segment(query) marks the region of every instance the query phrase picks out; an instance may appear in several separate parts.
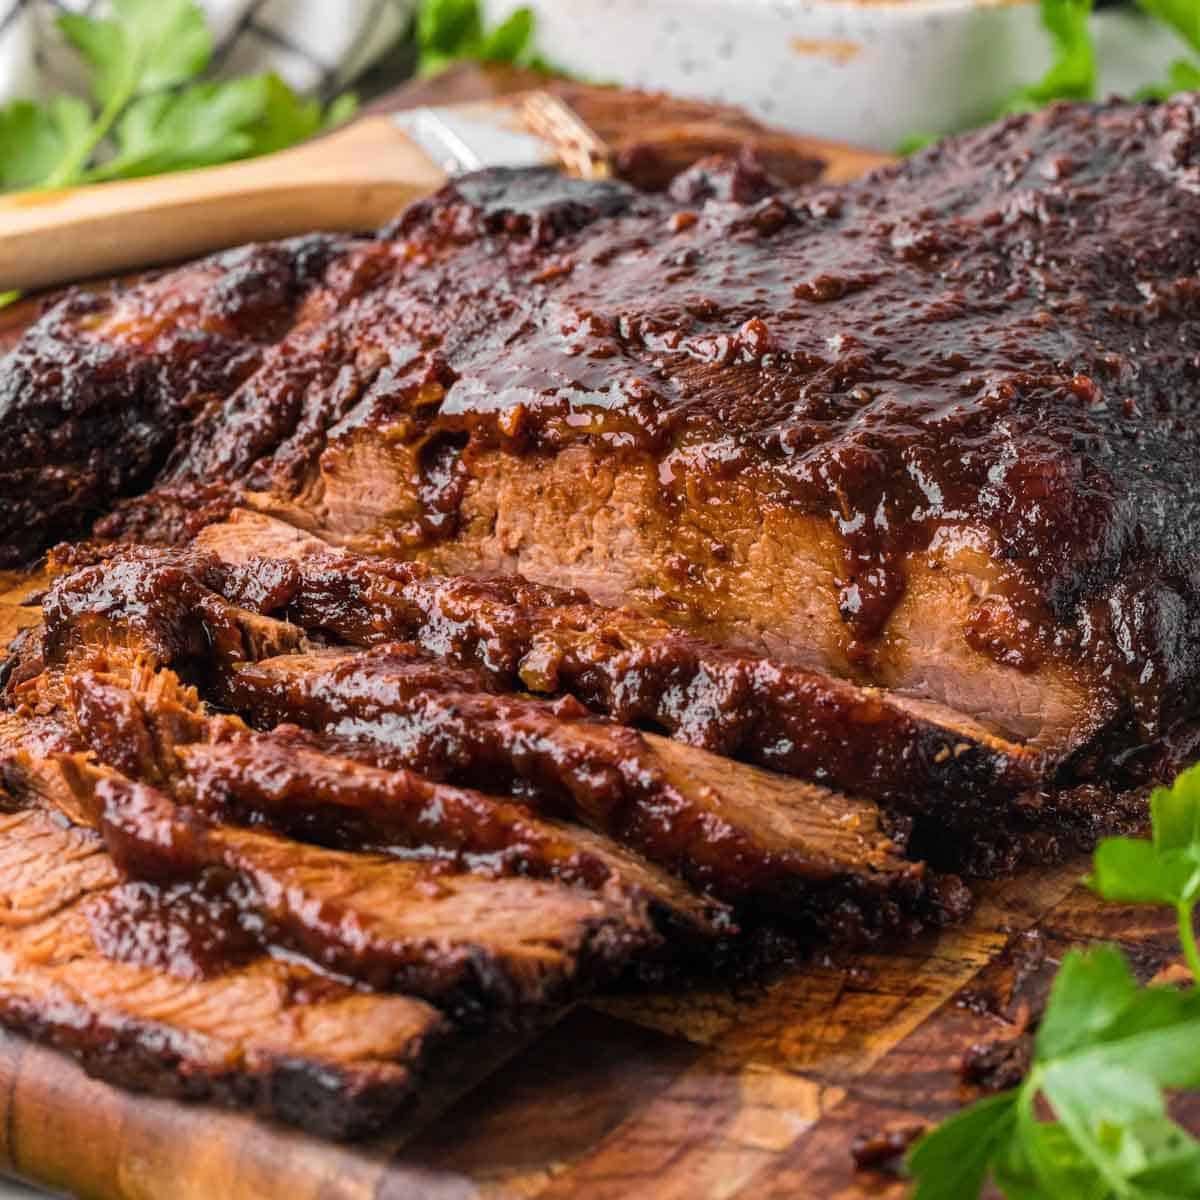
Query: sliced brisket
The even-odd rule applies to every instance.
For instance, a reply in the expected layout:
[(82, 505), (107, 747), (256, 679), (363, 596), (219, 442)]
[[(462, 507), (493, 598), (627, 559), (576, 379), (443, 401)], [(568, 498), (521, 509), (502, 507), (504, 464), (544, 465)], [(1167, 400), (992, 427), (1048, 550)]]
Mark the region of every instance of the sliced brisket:
[(297, 951), (327, 968), (377, 990), (405, 992), (427, 998), (458, 1017), (517, 1025), (547, 1014), (618, 973), (628, 960), (657, 942), (643, 914), (617, 891), (612, 897), (554, 883), (516, 878), (497, 878), (456, 871), (453, 862), (430, 855), (408, 860), (368, 854), (336, 852), (249, 829), (232, 829), (179, 806), (158, 790), (122, 779), (101, 778), (95, 788), (98, 822), (117, 864), (128, 877), (163, 883), (198, 882), (214, 872), (228, 876), (228, 892), (249, 919), (263, 924), (268, 942)]
[[(297, 545), (273, 523), (246, 513), (238, 521), (206, 530), (196, 543), (235, 566), (223, 586), (228, 598), (253, 609), (283, 616), (310, 630), (365, 646), (392, 639), (411, 640), (452, 663), (482, 670), (497, 689), (569, 694), (624, 724), (654, 726), (683, 742), (918, 811), (1011, 797), (1039, 784), (1042, 765), (1038, 755), (960, 715), (752, 654), (719, 646), (627, 609), (603, 608), (580, 594), (509, 579), (478, 580), (437, 575), (421, 565), (329, 554), (313, 543)], [(275, 551), (275, 557), (256, 558), (258, 550)]]
[(428, 1046), (444, 1032), (444, 1018), (418, 999), (360, 993), (297, 963), (261, 958), (198, 977), (189, 964), (138, 961), (146, 946), (180, 949), (180, 938), (196, 937), (195, 921), (173, 920), (146, 895), (141, 898), (137, 939), (132, 944), (98, 947), (94, 927), (112, 928), (113, 909), (128, 913), (132, 904), (99, 837), (36, 809), (0, 815), (0, 892), (4, 916), (0, 934), (0, 1024), (70, 1053), (95, 1075), (143, 1091), (251, 1108), (262, 1115), (297, 1123), (326, 1136), (357, 1136), (379, 1129), (411, 1097)]
[(433, 778), (509, 792), (544, 811), (571, 814), (717, 896), (777, 918), (828, 931), (831, 913), (842, 913), (841, 924), (859, 918), (867, 935), (915, 915), (938, 918), (939, 892), (926, 893), (922, 872), (883, 831), (877, 806), (725, 760), (709, 753), (591, 718), (577, 705), (493, 695), (477, 672), (448, 668), (406, 646), (385, 646), (353, 656), (270, 659), (234, 670), (225, 699), (240, 711), (269, 725), (286, 720), (341, 738), (347, 751), (381, 765), (407, 767)]
[[(429, 690), (565, 692), (619, 722), (659, 729), (686, 743), (881, 801), (902, 811), (947, 818), (952, 811), (1007, 806), (1015, 796), (1036, 791), (1044, 773), (1040, 756), (956, 714), (751, 654), (714, 645), (629, 609), (604, 609), (578, 594), (511, 579), (476, 580), (436, 575), (425, 566), (330, 553), (279, 524), (247, 513), (228, 525), (211, 527), (190, 551), (76, 549), (45, 599), (44, 659), (65, 662), (77, 646), (130, 648), (221, 690), (230, 663), (256, 660), (299, 645), (305, 634), (369, 646), (396, 639), (412, 640), (444, 665), (406, 666), (412, 697)], [(293, 720), (287, 708), (275, 706), (273, 720)]]

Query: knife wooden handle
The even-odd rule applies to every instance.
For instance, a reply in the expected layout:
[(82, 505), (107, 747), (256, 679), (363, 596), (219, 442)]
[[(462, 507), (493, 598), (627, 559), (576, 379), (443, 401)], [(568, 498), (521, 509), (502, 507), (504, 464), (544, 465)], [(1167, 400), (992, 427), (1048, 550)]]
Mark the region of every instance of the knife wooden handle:
[(0, 199), (0, 291), (38, 288), (122, 272), (189, 257), (249, 241), (287, 236), (309, 230), (366, 231), (385, 221), (412, 200), (439, 188), (446, 174), (386, 117), (369, 117), (328, 136), (282, 152), (233, 164), (144, 179), (55, 191), (27, 192)]

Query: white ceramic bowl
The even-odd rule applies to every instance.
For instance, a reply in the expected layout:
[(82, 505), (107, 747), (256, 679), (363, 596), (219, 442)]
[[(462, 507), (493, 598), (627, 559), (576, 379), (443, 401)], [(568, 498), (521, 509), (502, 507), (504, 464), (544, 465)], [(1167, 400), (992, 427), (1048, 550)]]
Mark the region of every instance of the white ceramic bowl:
[[(982, 122), (1015, 90), (1039, 77), (1049, 64), (1049, 49), (1034, 0), (486, 0), (490, 19), (499, 19), (524, 2), (537, 13), (539, 47), (550, 60), (583, 77), (735, 103), (771, 123), (795, 130), (889, 150), (913, 132), (946, 133)], [(1146, 23), (1118, 15), (1118, 26), (1101, 39), (1110, 59), (1141, 58), (1160, 65), (1181, 51), (1168, 34), (1145, 38)], [(1126, 88), (1117, 70), (1115, 86)]]

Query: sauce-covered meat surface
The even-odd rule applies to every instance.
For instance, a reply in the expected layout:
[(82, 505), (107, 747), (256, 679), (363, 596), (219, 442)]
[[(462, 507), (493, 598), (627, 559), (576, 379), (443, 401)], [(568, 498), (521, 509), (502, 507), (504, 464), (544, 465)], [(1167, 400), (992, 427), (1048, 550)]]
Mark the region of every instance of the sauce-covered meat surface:
[(0, 933), (0, 1025), (48, 1041), (119, 1083), (246, 1106), (341, 1137), (380, 1129), (411, 1099), (451, 1031), (529, 1029), (613, 982), (728, 969), (761, 942), (782, 952), (891, 938), (961, 918), (972, 899), (960, 878), (1050, 859), (1140, 819), (1146, 787), (1196, 756), (1200, 562), (1192, 419), (1200, 378), (1200, 99), (1153, 105), (1062, 106), (998, 123), (840, 188), (781, 187), (750, 157), (702, 160), (653, 193), (541, 171), (490, 171), (460, 179), (369, 238), (312, 237), (242, 249), (53, 306), (0, 363), (0, 571), (37, 563), (41, 574), (0, 599), (0, 883), (12, 911)]
[(239, 504), (278, 516), (335, 544), (471, 572), (510, 570), (635, 606), (697, 631), (949, 705), (1039, 747), (1070, 752), (1107, 730), (1127, 746), (1149, 741), (1189, 711), (1197, 658), (1196, 499), (1188, 413), (1200, 374), (1197, 100), (1185, 97), (1158, 106), (1065, 106), (1008, 120), (840, 188), (780, 191), (749, 161), (699, 163), (653, 197), (618, 183), (582, 183), (544, 171), (487, 173), (461, 180), (369, 240), (304, 240), (217, 257), (109, 297), (57, 308), (0, 364), (0, 414), (14, 434), (0, 450), (5, 552), (10, 561), (154, 484), (150, 498), (117, 508), (100, 532), (177, 539)]

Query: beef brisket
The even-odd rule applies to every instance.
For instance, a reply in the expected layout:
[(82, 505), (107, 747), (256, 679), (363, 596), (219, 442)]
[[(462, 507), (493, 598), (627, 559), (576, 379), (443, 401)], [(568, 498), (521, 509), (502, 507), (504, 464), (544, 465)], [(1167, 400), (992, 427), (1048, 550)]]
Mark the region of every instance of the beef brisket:
[[(462, 180), (412, 209), (378, 239), (293, 245), (187, 268), (78, 311), (51, 312), (0, 367), (0, 417), (17, 432), (0, 464), (10, 557), (150, 480), (174, 487), (223, 482), (246, 503), (348, 548), (421, 559), (465, 573), (515, 572), (634, 606), (704, 634), (949, 705), (1045, 749), (1068, 753), (1108, 729), (1112, 747), (1145, 743), (1189, 712), (1200, 647), (1187, 397), (1195, 387), (1195, 97), (1154, 105), (1065, 106), (1008, 119), (835, 190), (708, 200), (689, 183), (654, 198), (615, 183), (580, 183), (544, 173), (496, 172)], [(185, 379), (206, 337), (236, 338), (250, 311), (256, 339), (219, 378)], [(94, 464), (119, 415), (133, 410), (153, 445), (117, 454), (100, 479)], [(72, 437), (47, 437), (49, 405), (72, 413)]]
[(0, 371), (0, 415), (6, 435), (0, 448), (0, 567), (16, 565), (50, 539), (79, 529), (81, 519), (102, 512), (120, 497), (151, 483), (168, 460), (181, 433), (197, 416), (232, 393), (259, 368), (264, 354), (289, 328), (339, 249), (330, 238), (307, 238), (272, 246), (238, 250), (172, 274), (157, 292), (153, 285), (117, 296), (73, 294), (52, 309), (10, 353)]
[(243, 1104), (340, 1134), (372, 1128), (406, 1098), (444, 1017), (522, 1025), (665, 953), (720, 957), (738, 921), (782, 920), (812, 936), (869, 938), (955, 917), (966, 892), (922, 863), (1000, 867), (1128, 818), (1144, 785), (1194, 749), (1200, 650), (1200, 554), (1188, 416), (1200, 373), (1200, 100), (1182, 96), (1161, 105), (1062, 106), (1005, 121), (838, 189), (781, 192), (748, 160), (699, 163), (657, 194), (540, 171), (490, 171), (455, 182), (372, 238), (310, 238), (234, 252), (52, 308), (0, 364), (0, 569), (28, 562), (57, 537), (93, 534), (50, 553), (44, 595), (0, 587), (0, 885), (0, 1023), (49, 1040), (116, 1081)]
[[(297, 950), (353, 979), (429, 997), (456, 1015), (521, 1025), (618, 971), (631, 956), (658, 943), (645, 913), (655, 903), (672, 932), (710, 941), (728, 925), (719, 904), (705, 903), (645, 865), (611, 847), (606, 871), (603, 843), (571, 847), (569, 833), (525, 853), (548, 866), (541, 881), (521, 877), (484, 854), (476, 865), (441, 852), (449, 837), (418, 837), (422, 820), (443, 816), (443, 804), (458, 801), (468, 831), (481, 839), (488, 835), (488, 802), (411, 780), (375, 778), (376, 796), (386, 782), (395, 800), (407, 782), (426, 805), (407, 805), (407, 857), (330, 851), (266, 833), (228, 826), (114, 770), (117, 762), (136, 776), (156, 779), (185, 802), (197, 797), (186, 753), (236, 737), (244, 727), (234, 718), (208, 718), (173, 699), (179, 688), (146, 671), (137, 693), (117, 677), (85, 672), (62, 685), (68, 709), (81, 691), (89, 702), (71, 712), (81, 723), (73, 730), (90, 752), (35, 756), (14, 737), (0, 747), (0, 764), (18, 801), (55, 809), (73, 821), (101, 828), (126, 877), (170, 884), (220, 878), (251, 924), (267, 928), (268, 942)], [(310, 814), (319, 812), (321, 779), (310, 787)], [(201, 802), (213, 799), (212, 780), (200, 778)], [(88, 743), (88, 731), (95, 724), (114, 733)], [(258, 756), (259, 767), (269, 767), (270, 752)], [(556, 872), (552, 851), (567, 859)], [(510, 841), (529, 831), (518, 824)], [(392, 806), (393, 830), (402, 806)]]
[[(67, 662), (78, 645), (85, 659), (98, 647), (131, 649), (216, 687), (250, 686), (253, 674), (229, 675), (229, 664), (255, 661), (295, 647), (307, 636), (369, 647), (403, 638), (438, 660), (439, 666), (401, 649), (392, 650), (391, 678), (407, 674), (414, 704), (428, 691), (513, 691), (569, 695), (624, 724), (656, 728), (685, 743), (877, 800), (902, 811), (946, 819), (952, 811), (1006, 806), (1017, 796), (1026, 806), (1046, 779), (1042, 756), (954, 712), (706, 641), (633, 611), (596, 606), (581, 594), (510, 579), (478, 580), (437, 575), (424, 566), (338, 553), (268, 518), (241, 512), (229, 523), (208, 528), (187, 552), (77, 546), (54, 560), (65, 573), (44, 597), (43, 655), (49, 662)], [(286, 705), (269, 709), (273, 720), (294, 720)], [(270, 703), (260, 688), (255, 703)], [(356, 660), (366, 672), (372, 657)]]

